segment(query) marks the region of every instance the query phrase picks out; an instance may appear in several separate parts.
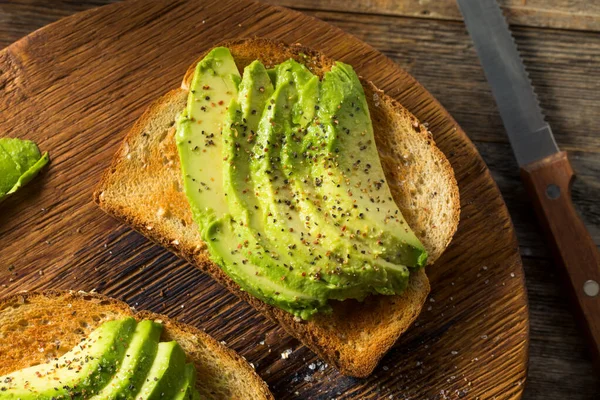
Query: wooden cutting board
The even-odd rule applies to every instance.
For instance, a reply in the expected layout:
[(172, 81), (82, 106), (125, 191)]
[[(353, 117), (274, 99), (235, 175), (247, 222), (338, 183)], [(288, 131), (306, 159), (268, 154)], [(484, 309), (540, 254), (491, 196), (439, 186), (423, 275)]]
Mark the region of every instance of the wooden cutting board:
[[(245, 0), (171, 1), (135, 1), (120, 3), (84, 12), (54, 23), (26, 37), (0, 52), (0, 135), (32, 139), (51, 155), (51, 165), (33, 183), (0, 205), (0, 296), (26, 290), (53, 288), (96, 291), (122, 299), (136, 307), (163, 313), (202, 328), (246, 357), (268, 383), (277, 398), (516, 399), (521, 397), (527, 369), (528, 313), (523, 272), (514, 230), (501, 195), (473, 144), (441, 105), (415, 80), (379, 52), (342, 31), (316, 19), (292, 11)], [(349, 63), (429, 125), (437, 143), (453, 165), (461, 192), (462, 218), (456, 237), (441, 259), (427, 270), (433, 290), (420, 318), (387, 355), (371, 377), (359, 380), (342, 376), (293, 339), (199, 271), (101, 212), (92, 202), (92, 191), (128, 128), (154, 98), (179, 85), (185, 71), (197, 55), (223, 39), (260, 36), (306, 45)], [(286, 360), (280, 355), (289, 349), (293, 350)]]

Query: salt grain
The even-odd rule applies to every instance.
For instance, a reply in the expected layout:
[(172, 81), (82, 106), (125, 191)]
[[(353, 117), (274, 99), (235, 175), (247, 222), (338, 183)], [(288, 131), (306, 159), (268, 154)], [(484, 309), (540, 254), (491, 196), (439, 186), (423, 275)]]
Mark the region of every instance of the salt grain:
[(286, 350), (282, 353), (281, 354), (281, 358), (284, 359), (288, 359), (291, 353), (292, 353), (292, 349), (288, 349)]

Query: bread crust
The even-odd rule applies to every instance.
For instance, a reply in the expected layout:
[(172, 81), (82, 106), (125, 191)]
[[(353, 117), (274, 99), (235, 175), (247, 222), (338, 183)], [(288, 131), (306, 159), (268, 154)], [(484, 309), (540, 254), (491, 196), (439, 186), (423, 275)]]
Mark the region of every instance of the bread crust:
[[(269, 305), (241, 290), (216, 264), (212, 263), (192, 218), (182, 187), (177, 150), (173, 139), (174, 131), (173, 124), (176, 113), (185, 107), (186, 93), (197, 61), (203, 58), (203, 53), (186, 72), (181, 87), (155, 101), (132, 127), (94, 193), (94, 201), (107, 213), (128, 224), (153, 241), (167, 248), (210, 275), (234, 294), (251, 305), (269, 319), (279, 324), (291, 335), (297, 338), (328, 363), (335, 366), (342, 374), (358, 377), (368, 377), (382, 357), (418, 316), (430, 290), (429, 282), (423, 269), (410, 275), (409, 289), (399, 296), (370, 296), (362, 303), (350, 300), (333, 303), (334, 312), (330, 315), (318, 315), (311, 321), (301, 321), (284, 311)], [(428, 251), (430, 263), (436, 260), (450, 242), (458, 224), (460, 210), (458, 189), (450, 163), (436, 146), (430, 133), (410, 112), (369, 82), (362, 79), (374, 124), (377, 145), (385, 172), (394, 198), (409, 223)], [(318, 52), (298, 45), (291, 46), (265, 39), (242, 39), (218, 44), (230, 48), (239, 69), (258, 58), (268, 67), (293, 58), (307, 66), (315, 75), (322, 76), (335, 62)], [(424, 159), (414, 158), (408, 163), (393, 143), (411, 144), (405, 151), (422, 154)], [(425, 190), (417, 183), (433, 172), (435, 179)], [(159, 219), (160, 209), (167, 210)], [(397, 183), (402, 180), (409, 182), (402, 185)], [(431, 199), (436, 196), (434, 207)], [(156, 212), (156, 203), (161, 205)]]
[(160, 314), (147, 311), (137, 311), (122, 301), (95, 293), (53, 290), (38, 292), (24, 292), (0, 299), (0, 376), (33, 365), (43, 363), (68, 351), (91, 332), (105, 321), (128, 317), (132, 317), (138, 320), (149, 319), (162, 322), (164, 328), (161, 337), (162, 341), (175, 340), (184, 348), (189, 362), (194, 362), (198, 375), (197, 386), (203, 398), (225, 399), (234, 398), (262, 399), (267, 400), (274, 399), (266, 384), (241, 356), (218, 342), (203, 331)]

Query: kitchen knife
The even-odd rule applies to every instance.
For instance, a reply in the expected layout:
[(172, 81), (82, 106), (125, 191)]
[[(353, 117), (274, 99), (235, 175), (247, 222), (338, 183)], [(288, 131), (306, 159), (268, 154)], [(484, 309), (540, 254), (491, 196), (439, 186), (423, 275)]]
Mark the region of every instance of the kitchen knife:
[(571, 201), (570, 187), (574, 174), (565, 152), (559, 150), (550, 127), (546, 122), (506, 21), (496, 0), (458, 0), (459, 7), (491, 88), (512, 148), (520, 168), (522, 178), (541, 224), (552, 247), (554, 257), (562, 272), (581, 324), (590, 340), (596, 361), (600, 368), (600, 254), (588, 231), (576, 212)]

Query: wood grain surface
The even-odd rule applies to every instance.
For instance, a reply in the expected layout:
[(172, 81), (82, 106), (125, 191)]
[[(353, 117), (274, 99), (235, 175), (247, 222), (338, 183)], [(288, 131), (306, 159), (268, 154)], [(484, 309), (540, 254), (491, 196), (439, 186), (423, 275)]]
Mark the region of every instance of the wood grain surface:
[[(498, 0), (510, 24), (553, 28), (600, 31), (600, 2), (581, 0)], [(461, 21), (462, 17), (455, 0), (413, 1), (382, 0), (360, 1), (334, 0), (303, 0), (299, 2), (295, 0), (268, 0), (269, 3), (302, 9), (315, 10), (343, 10), (347, 12), (366, 14), (381, 14), (407, 17)]]
[[(416, 81), (374, 49), (328, 24), (286, 9), (244, 1), (170, 2), (137, 0), (83, 12), (35, 32), (0, 52), (3, 91), (0, 107), (4, 119), (0, 128), (5, 134), (30, 138), (51, 152), (52, 163), (36, 183), (4, 202), (0, 219), (3, 261), (11, 267), (0, 271), (0, 279), (11, 284), (0, 290), (0, 295), (26, 289), (55, 288), (93, 289), (145, 309), (159, 311), (204, 328), (219, 340), (223, 340), (253, 363), (278, 398), (379, 398), (386, 397), (433, 398), (441, 396), (510, 399), (520, 398), (526, 373), (528, 332), (528, 316), (523, 273), (514, 231), (501, 195), (473, 145), (443, 108)], [(429, 271), (432, 289), (429, 302), (414, 328), (405, 334), (370, 378), (359, 380), (345, 377), (318, 361), (311, 353), (245, 304), (237, 301), (200, 272), (102, 213), (91, 201), (91, 192), (129, 126), (153, 99), (177, 86), (190, 63), (202, 52), (220, 40), (254, 35), (302, 43), (353, 65), (359, 74), (367, 76), (428, 124), (440, 148), (446, 153), (454, 167), (461, 192), (461, 225), (450, 248)], [(294, 350), (287, 359), (280, 355), (288, 349)]]
[[(515, 223), (527, 274), (531, 316), (531, 360), (525, 399), (595, 399), (600, 391), (600, 380), (592, 371), (589, 358), (555, 277), (548, 253), (538, 231), (525, 197), (518, 173), (490, 93), (463, 25), (452, 21), (440, 21), (430, 15), (417, 19), (405, 17), (409, 14), (389, 13), (386, 8), (366, 10), (371, 15), (361, 15), (355, 4), (348, 1), (342, 8), (337, 8), (336, 2), (323, 2), (322, 11), (311, 10), (313, 1), (299, 0), (294, 6), (340, 27), (373, 45), (415, 76), (442, 102), (473, 139), (502, 191)], [(524, 27), (515, 28), (515, 35), (541, 99), (562, 148), (569, 150), (578, 178), (573, 187), (574, 201), (592, 233), (596, 242), (600, 244), (600, 208), (594, 200), (600, 195), (598, 176), (600, 169), (598, 153), (600, 147), (595, 128), (598, 116), (596, 105), (600, 98), (600, 39), (596, 34), (558, 30)], [(40, 0), (21, 0), (0, 3), (0, 47), (5, 46), (41, 26), (77, 11), (106, 3), (111, 0), (71, 1), (56, 1), (51, 4)], [(127, 294), (127, 283), (119, 280), (128, 274), (149, 275), (145, 270), (173, 260), (170, 256), (157, 250), (138, 237), (139, 241), (122, 246), (117, 250), (128, 251), (139, 246), (139, 252), (130, 256), (129, 273), (121, 270), (103, 283), (103, 287), (114, 285), (114, 295)], [(546, 3), (548, 9), (568, 8), (565, 18), (571, 13), (585, 14), (577, 2), (550, 1)], [(12, 271), (11, 282), (4, 283), (14, 290), (20, 275), (17, 264)], [(111, 256), (106, 249), (103, 254), (86, 257), (100, 265)], [(125, 229), (112, 234), (107, 245), (121, 236), (128, 237)], [(170, 276), (144, 289), (151, 290), (174, 279)], [(222, 301), (221, 311), (235, 304), (234, 299)], [(202, 312), (195, 320), (201, 325), (208, 317)], [(160, 298), (146, 304), (162, 307)], [(268, 335), (267, 343), (276, 340), (277, 335)], [(369, 2), (387, 7), (391, 2)], [(38, 262), (43, 272), (45, 262), (42, 257)], [(180, 316), (187, 314), (185, 308), (175, 313)], [(80, 225), (72, 228), (74, 237)], [(401, 1), (393, 4), (417, 4)], [(179, 293), (178, 299), (185, 298), (185, 293)], [(165, 307), (172, 303), (165, 297)], [(43, 274), (36, 278), (44, 282)], [(75, 274), (70, 279), (76, 280), (79, 275)], [(169, 289), (162, 293), (169, 297)], [(7, 268), (3, 261), (0, 268)]]

